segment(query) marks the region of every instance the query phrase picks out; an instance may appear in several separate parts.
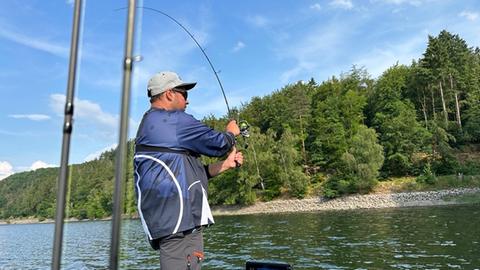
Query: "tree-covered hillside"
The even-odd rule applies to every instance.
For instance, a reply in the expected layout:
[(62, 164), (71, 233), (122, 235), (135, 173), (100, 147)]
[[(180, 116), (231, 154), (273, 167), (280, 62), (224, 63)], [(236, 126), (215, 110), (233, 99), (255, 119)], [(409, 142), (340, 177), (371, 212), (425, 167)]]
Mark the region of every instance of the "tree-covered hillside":
[[(280, 196), (303, 197), (309, 195), (322, 195), (334, 197), (350, 193), (365, 193), (371, 191), (379, 181), (386, 181), (391, 177), (414, 176), (420, 182), (434, 183), (438, 175), (480, 175), (480, 161), (473, 155), (459, 155), (465, 149), (477, 149), (480, 142), (480, 48), (470, 48), (458, 35), (443, 31), (437, 36), (429, 36), (424, 55), (409, 65), (395, 65), (387, 69), (377, 79), (372, 79), (366, 69), (354, 67), (348, 72), (319, 83), (312, 80), (288, 85), (263, 97), (256, 97), (236, 110), (241, 118), (251, 123), (250, 138), (239, 140), (238, 145), (244, 153), (246, 161), (243, 166), (212, 179), (209, 186), (209, 198), (212, 204), (250, 204), (258, 200), (270, 200)], [(108, 151), (96, 160), (71, 167), (67, 215), (80, 218), (99, 218), (111, 215), (115, 151)], [(35, 216), (40, 217), (54, 217), (55, 188), (58, 169), (50, 168), (14, 174), (0, 182), (0, 218)], [(130, 167), (125, 190), (125, 214), (135, 214), (135, 205), (132, 171)], [(225, 126), (229, 117), (218, 118), (212, 116), (202, 119), (209, 125), (221, 131)], [(214, 160), (210, 158), (203, 158), (206, 163)]]

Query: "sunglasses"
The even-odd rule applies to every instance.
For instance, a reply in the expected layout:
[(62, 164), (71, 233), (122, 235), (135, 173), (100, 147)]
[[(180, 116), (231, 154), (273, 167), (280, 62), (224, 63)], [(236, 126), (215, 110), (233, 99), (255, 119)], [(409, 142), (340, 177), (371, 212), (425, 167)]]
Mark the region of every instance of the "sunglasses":
[(176, 89), (172, 89), (173, 91), (179, 93), (183, 96), (186, 101), (188, 97), (188, 92), (183, 90)]

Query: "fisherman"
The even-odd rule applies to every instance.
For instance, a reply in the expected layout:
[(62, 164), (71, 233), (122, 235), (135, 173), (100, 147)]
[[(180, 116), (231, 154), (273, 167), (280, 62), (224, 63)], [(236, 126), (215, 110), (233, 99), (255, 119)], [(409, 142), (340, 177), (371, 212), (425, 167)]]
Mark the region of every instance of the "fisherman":
[[(204, 258), (202, 229), (214, 223), (207, 198), (208, 179), (244, 163), (242, 152), (237, 152), (235, 147), (236, 137), (241, 133), (235, 120), (228, 122), (224, 133), (214, 130), (184, 111), (188, 103), (188, 92), (197, 84), (185, 82), (174, 72), (164, 71), (154, 75), (148, 82), (147, 93), (150, 99), (151, 107), (144, 115), (138, 130), (135, 142), (134, 171), (138, 210), (144, 230), (153, 249), (159, 250), (161, 269), (171, 270), (200, 269)], [(227, 156), (223, 161), (203, 166), (199, 159), (200, 155), (215, 157)]]

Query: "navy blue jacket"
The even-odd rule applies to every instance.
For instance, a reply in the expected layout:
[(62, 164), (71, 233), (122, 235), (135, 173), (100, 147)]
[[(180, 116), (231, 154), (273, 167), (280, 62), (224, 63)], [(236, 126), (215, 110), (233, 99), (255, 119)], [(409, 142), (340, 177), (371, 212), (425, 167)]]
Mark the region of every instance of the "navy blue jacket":
[(135, 189), (137, 197), (137, 206), (144, 230), (150, 240), (156, 239), (204, 225), (209, 225), (214, 223), (207, 198), (208, 182), (207, 172), (198, 158), (200, 154), (212, 157), (221, 157), (230, 151), (235, 142), (235, 136), (228, 132), (219, 132), (210, 128), (182, 110), (170, 111), (152, 108), (146, 112), (139, 127), (135, 141), (136, 145), (159, 147), (172, 151), (136, 150), (134, 158)]

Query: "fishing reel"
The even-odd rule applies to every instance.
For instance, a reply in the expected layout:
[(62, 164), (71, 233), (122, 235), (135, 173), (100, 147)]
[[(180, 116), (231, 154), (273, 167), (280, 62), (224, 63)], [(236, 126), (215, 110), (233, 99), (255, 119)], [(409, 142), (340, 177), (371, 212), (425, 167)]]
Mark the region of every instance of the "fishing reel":
[(242, 136), (242, 137), (246, 138), (250, 137), (249, 130), (250, 126), (246, 120), (241, 120), (239, 123), (240, 133)]
[[(247, 121), (243, 120), (241, 120), (238, 125), (240, 130), (240, 134), (243, 138), (243, 148), (246, 149), (249, 147), (247, 140), (245, 139), (251, 136), (250, 135), (249, 130), (250, 126)], [(235, 167), (240, 167), (241, 165), (237, 163), (237, 166)]]

